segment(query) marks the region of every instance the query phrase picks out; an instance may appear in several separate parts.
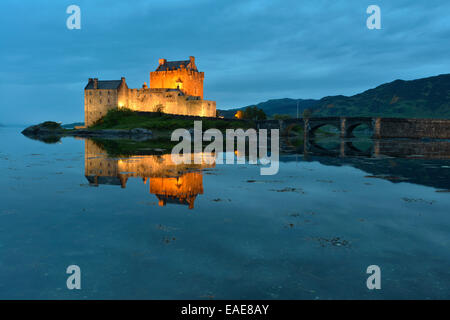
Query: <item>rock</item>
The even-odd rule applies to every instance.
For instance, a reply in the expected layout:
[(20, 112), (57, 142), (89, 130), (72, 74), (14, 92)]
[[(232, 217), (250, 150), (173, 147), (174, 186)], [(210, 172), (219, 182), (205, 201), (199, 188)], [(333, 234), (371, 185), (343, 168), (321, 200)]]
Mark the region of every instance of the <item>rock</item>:
[(35, 125), (28, 127), (22, 131), (22, 134), (26, 135), (49, 134), (61, 133), (65, 130), (61, 127), (61, 124), (59, 123), (54, 122), (50, 121), (46, 121), (37, 125)]

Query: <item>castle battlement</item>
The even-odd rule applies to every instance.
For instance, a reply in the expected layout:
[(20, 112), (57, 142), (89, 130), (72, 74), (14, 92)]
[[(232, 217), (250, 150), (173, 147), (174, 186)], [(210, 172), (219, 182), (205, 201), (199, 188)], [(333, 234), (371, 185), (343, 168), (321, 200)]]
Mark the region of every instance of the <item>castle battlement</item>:
[(171, 61), (164, 59), (159, 59), (159, 64), (156, 70), (150, 73), (150, 88), (145, 82), (142, 88), (128, 88), (124, 77), (119, 80), (99, 80), (95, 78), (90, 78), (85, 88), (85, 125), (90, 126), (105, 115), (110, 109), (125, 108), (138, 111), (156, 112), (157, 111), (170, 114), (211, 117), (216, 117), (216, 101), (203, 100), (203, 88), (204, 72), (199, 72), (195, 63), (195, 58), (191, 56), (189, 60)]

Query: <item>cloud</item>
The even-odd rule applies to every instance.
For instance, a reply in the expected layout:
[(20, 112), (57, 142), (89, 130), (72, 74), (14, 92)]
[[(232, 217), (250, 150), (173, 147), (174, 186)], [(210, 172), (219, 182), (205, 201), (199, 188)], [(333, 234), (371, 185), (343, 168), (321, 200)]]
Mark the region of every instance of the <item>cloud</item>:
[(52, 118), (63, 121), (80, 121), (83, 117), (83, 87), (89, 76), (104, 79), (118, 79), (125, 76), (130, 87), (140, 87), (144, 81), (148, 82), (149, 72), (155, 69), (159, 58), (184, 59), (193, 54), (201, 71), (205, 71), (205, 96), (218, 102), (219, 107), (233, 107), (251, 104), (273, 98), (319, 98), (326, 95), (341, 94), (350, 95), (398, 78), (410, 79), (450, 72), (450, 62), (447, 56), (449, 51), (450, 22), (445, 15), (450, 9), (448, 1), (377, 1), (382, 13), (382, 30), (367, 30), (366, 25), (368, 1), (309, 1), (287, 0), (173, 1), (76, 1), (81, 8), (82, 30), (67, 30), (65, 23), (68, 16), (64, 10), (74, 1), (2, 1), (0, 7), (3, 17), (1, 21), (2, 47), (0, 54), (0, 104), (0, 122), (14, 121), (35, 122)]

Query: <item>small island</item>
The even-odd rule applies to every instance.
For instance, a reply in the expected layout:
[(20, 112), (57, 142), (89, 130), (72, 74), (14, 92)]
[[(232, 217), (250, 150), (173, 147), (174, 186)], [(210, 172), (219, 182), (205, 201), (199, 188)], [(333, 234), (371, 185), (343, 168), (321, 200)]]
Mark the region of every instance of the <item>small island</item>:
[(204, 100), (203, 86), (204, 72), (199, 72), (192, 55), (189, 60), (171, 61), (160, 59), (159, 64), (155, 71), (150, 72), (150, 87), (144, 82), (141, 89), (129, 89), (123, 76), (120, 80), (100, 80), (90, 77), (84, 89), (84, 125), (79, 125), (72, 128), (53, 121), (47, 121), (27, 128), (21, 132), (28, 137), (50, 143), (58, 142), (61, 137), (69, 136), (104, 139), (126, 139), (140, 141), (160, 139), (170, 141), (170, 135), (172, 131), (178, 128), (192, 129), (195, 120), (202, 120), (203, 129), (215, 128), (219, 129), (236, 128), (247, 128), (255, 126), (253, 122), (237, 119), (226, 119), (218, 117), (215, 101)]
[(139, 112), (123, 108), (116, 110), (110, 110), (105, 116), (98, 120), (91, 127), (79, 127), (71, 129), (66, 128), (60, 123), (52, 121), (47, 121), (27, 128), (21, 132), (29, 138), (41, 141), (47, 143), (57, 143), (64, 137), (72, 137), (89, 138), (95, 141), (108, 151), (109, 155), (126, 155), (139, 154), (145, 150), (146, 154), (166, 152), (178, 142), (174, 142), (170, 139), (172, 131), (179, 128), (185, 128), (192, 131), (194, 127), (194, 121), (201, 120), (203, 129), (216, 128), (220, 130), (241, 128), (245, 129), (255, 127), (254, 121), (233, 119), (209, 118), (189, 116), (171, 115), (161, 113)]

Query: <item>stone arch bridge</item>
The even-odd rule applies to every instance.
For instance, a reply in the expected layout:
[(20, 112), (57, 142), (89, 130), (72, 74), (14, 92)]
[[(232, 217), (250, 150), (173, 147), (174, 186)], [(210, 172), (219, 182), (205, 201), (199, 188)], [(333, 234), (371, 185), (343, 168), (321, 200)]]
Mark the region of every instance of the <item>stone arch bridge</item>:
[(304, 130), (305, 138), (312, 138), (317, 130), (326, 125), (330, 125), (334, 126), (339, 130), (341, 138), (349, 138), (353, 136), (354, 129), (361, 125), (365, 125), (372, 131), (372, 137), (376, 139), (389, 138), (411, 138), (418, 139), (422, 138), (439, 139), (450, 139), (450, 119), (417, 119), (395, 118), (349, 117), (321, 117), (319, 118), (306, 118), (279, 120), (266, 120), (256, 122), (257, 129), (280, 129), (280, 135), (289, 135), (289, 131), (296, 126), (301, 126)]

